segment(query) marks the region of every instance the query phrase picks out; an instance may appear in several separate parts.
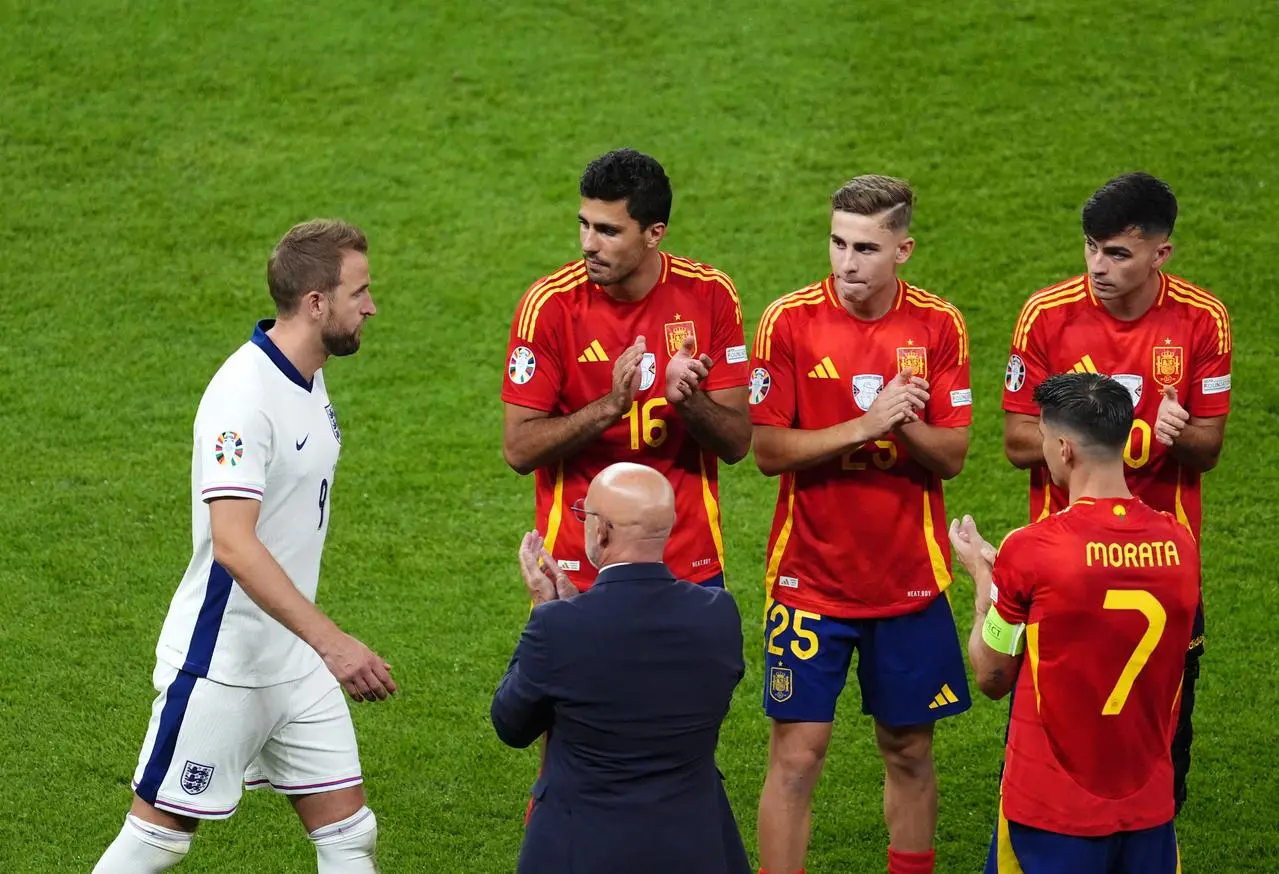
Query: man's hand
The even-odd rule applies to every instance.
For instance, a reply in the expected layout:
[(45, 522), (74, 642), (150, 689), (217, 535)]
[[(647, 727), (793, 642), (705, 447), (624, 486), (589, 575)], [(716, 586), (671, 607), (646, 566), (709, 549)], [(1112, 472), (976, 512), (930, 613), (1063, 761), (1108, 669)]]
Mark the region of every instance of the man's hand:
[(991, 571), (996, 557), (996, 549), (980, 535), (971, 516), (965, 515), (962, 520), (953, 519), (949, 529), (949, 539), (955, 555), (974, 580), (976, 587), (975, 605), (978, 612), (984, 613), (990, 606)]
[(340, 632), (335, 638), (317, 650), (329, 670), (355, 702), (382, 700), (396, 693), (397, 688), (389, 673), (391, 666), (359, 640), (348, 634)]
[(536, 606), (551, 600), (567, 600), (578, 593), (577, 589), (562, 569), (545, 548), (545, 542), (538, 531), (530, 531), (525, 534), (519, 552), (521, 571), (526, 587)]
[(1187, 410), (1179, 403), (1176, 388), (1172, 386), (1164, 386), (1163, 395), (1158, 410), (1154, 433), (1157, 440), (1164, 445), (1172, 446), (1185, 428), (1190, 416)]
[(670, 404), (678, 404), (688, 400), (700, 387), (701, 382), (706, 378), (714, 361), (704, 353), (696, 358), (692, 356), (695, 345), (695, 339), (691, 336), (686, 337), (681, 347), (668, 363), (665, 373), (665, 397)]
[(633, 343), (619, 356), (614, 365), (612, 377), (612, 386), (609, 396), (618, 417), (622, 416), (630, 408), (641, 381), (640, 363), (646, 350), (645, 336), (639, 334)]
[(868, 431), (866, 439), (873, 440), (881, 438), (903, 423), (919, 421), (917, 411), (922, 410), (929, 399), (928, 384), (924, 379), (914, 376), (909, 368), (898, 373), (879, 393), (861, 420)]

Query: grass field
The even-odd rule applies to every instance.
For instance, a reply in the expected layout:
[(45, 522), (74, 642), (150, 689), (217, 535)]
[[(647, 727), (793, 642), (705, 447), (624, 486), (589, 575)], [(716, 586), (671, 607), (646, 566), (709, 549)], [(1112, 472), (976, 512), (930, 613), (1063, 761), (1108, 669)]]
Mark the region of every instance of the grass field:
[[(321, 589), (321, 605), (392, 661), (402, 696), (355, 712), (384, 871), (512, 871), (536, 754), (502, 748), (487, 722), (488, 701), (528, 612), (513, 553), (532, 516), (532, 487), (501, 461), (499, 392), (510, 313), (527, 284), (575, 255), (576, 178), (587, 159), (622, 144), (657, 154), (677, 188), (669, 250), (720, 266), (736, 279), (751, 330), (767, 302), (826, 273), (826, 197), (842, 180), (861, 171), (905, 175), (918, 187), (917, 251), (904, 276), (957, 302), (971, 327), (976, 420), (967, 471), (947, 489), (952, 512), (972, 512), (992, 536), (1023, 522), (1026, 482), (1001, 457), (999, 393), (1012, 323), (1027, 293), (1083, 269), (1077, 209), (1098, 183), (1136, 167), (1170, 179), (1183, 205), (1172, 271), (1216, 291), (1234, 314), (1236, 391), (1224, 459), (1208, 479), (1204, 535), (1209, 626), (1189, 805), (1178, 823), (1187, 874), (1279, 870), (1279, 590), (1276, 586), (1279, 398), (1279, 168), (1279, 23), (1274, 3), (1246, 0), (1128, 6), (1071, 0), (986, 3), (659, 2), (643, 5), (565, 2), (313, 4), (0, 1), (0, 324), (0, 421), (9, 453), (0, 480), (0, 871), (87, 871), (118, 830), (150, 704), (154, 638), (189, 554), (190, 421), (207, 378), (269, 310), (263, 266), (271, 245), (295, 220), (336, 213), (369, 231), (378, 313), (359, 355), (327, 371), (345, 442)], [(810, 872), (883, 871), (879, 764), (855, 694), (846, 695), (816, 807)], [(1005, 706), (983, 702), (940, 728), (938, 872), (977, 872), (993, 825)], [(232, 821), (204, 828), (181, 871), (314, 871), (314, 854), (284, 800), (255, 792)], [(760, 615), (764, 548), (775, 489), (747, 459), (722, 478), (730, 582), (748, 618)], [(750, 848), (768, 728), (759, 706), (761, 630), (752, 621), (747, 632), (749, 667), (722, 738), (720, 760)]]

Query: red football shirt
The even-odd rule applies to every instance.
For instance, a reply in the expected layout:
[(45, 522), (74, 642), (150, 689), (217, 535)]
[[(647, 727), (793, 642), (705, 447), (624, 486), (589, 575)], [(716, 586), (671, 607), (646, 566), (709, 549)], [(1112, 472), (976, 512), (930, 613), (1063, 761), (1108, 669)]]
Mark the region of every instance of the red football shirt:
[[(1183, 466), (1167, 447), (1153, 438), (1164, 385), (1176, 386), (1179, 401), (1193, 417), (1213, 417), (1228, 414), (1230, 398), (1231, 329), (1227, 310), (1215, 296), (1176, 277), (1160, 274), (1161, 287), (1153, 307), (1136, 320), (1125, 322), (1113, 317), (1092, 293), (1088, 276), (1080, 276), (1032, 295), (1023, 308), (1014, 332), (1003, 401), (1004, 411), (1038, 416), (1039, 410), (1033, 399), (1034, 388), (1048, 376), (1068, 371), (1106, 373), (1127, 386), (1134, 399), (1135, 417), (1125, 457), (1129, 489), (1153, 508), (1175, 514), (1198, 538), (1201, 524), (1201, 473)], [(1039, 519), (1066, 506), (1066, 493), (1052, 484), (1045, 464), (1031, 469), (1030, 519)]]
[(511, 330), (502, 401), (558, 415), (568, 415), (611, 392), (614, 361), (640, 334), (646, 338), (642, 383), (630, 410), (618, 422), (573, 457), (535, 472), (536, 525), (545, 535), (547, 547), (579, 588), (588, 588), (596, 576), (584, 553), (584, 528), (567, 509), (586, 492), (592, 478), (610, 464), (625, 461), (643, 463), (663, 473), (673, 485), (678, 520), (664, 556), (676, 577), (699, 583), (722, 572), (723, 554), (718, 495), (717, 456), (699, 445), (664, 396), (665, 366), (690, 333), (696, 341), (695, 355), (707, 353), (714, 362), (702, 387), (706, 392), (747, 385), (748, 364), (739, 299), (730, 277), (713, 267), (662, 253), (662, 273), (656, 286), (639, 302), (618, 301), (588, 278), (584, 262), (576, 260), (534, 284), (519, 302)]
[(1174, 817), (1173, 774), (1170, 747), (1175, 728), (1185, 658), (1199, 596), (1200, 564), (1196, 541), (1183, 524), (1135, 499), (1086, 499), (1006, 537), (994, 566), (993, 608), (1010, 624), (1025, 623), (1026, 660), (1019, 673), (1010, 722), (1002, 787), (1003, 812), (1010, 821), (1056, 833), (1079, 836), (1099, 836), (1162, 825)]
[[(892, 433), (841, 457), (782, 477), (769, 543), (766, 582), (767, 596), (791, 607), (844, 618), (896, 616), (922, 609), (952, 581), (941, 479), (913, 459), (898, 436)], [(876, 321), (864, 321), (847, 314), (828, 279), (778, 299), (763, 313), (754, 346), (750, 402), (753, 425), (819, 430), (864, 415), (884, 384), (906, 366), (930, 382), (930, 400), (920, 418), (935, 426), (958, 427), (971, 424), (968, 336), (960, 311), (944, 299), (900, 281), (893, 309)]]

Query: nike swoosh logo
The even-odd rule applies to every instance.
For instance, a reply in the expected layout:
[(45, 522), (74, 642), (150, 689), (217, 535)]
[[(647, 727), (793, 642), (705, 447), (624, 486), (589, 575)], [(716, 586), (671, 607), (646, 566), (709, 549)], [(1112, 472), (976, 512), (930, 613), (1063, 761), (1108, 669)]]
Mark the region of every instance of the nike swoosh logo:
[(309, 438), (309, 433), (299, 442), (294, 443), (297, 451), (301, 451)]

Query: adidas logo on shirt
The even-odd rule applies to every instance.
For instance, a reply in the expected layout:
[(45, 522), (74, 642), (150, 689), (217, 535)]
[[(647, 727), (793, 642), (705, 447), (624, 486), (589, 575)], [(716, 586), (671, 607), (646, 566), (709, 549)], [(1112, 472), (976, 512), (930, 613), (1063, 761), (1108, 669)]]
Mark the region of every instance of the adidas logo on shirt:
[(597, 338), (578, 356), (577, 360), (579, 363), (590, 362), (608, 362), (609, 358)]
[(829, 357), (824, 357), (816, 366), (807, 373), (807, 377), (822, 379), (836, 379), (840, 378), (835, 366)]

